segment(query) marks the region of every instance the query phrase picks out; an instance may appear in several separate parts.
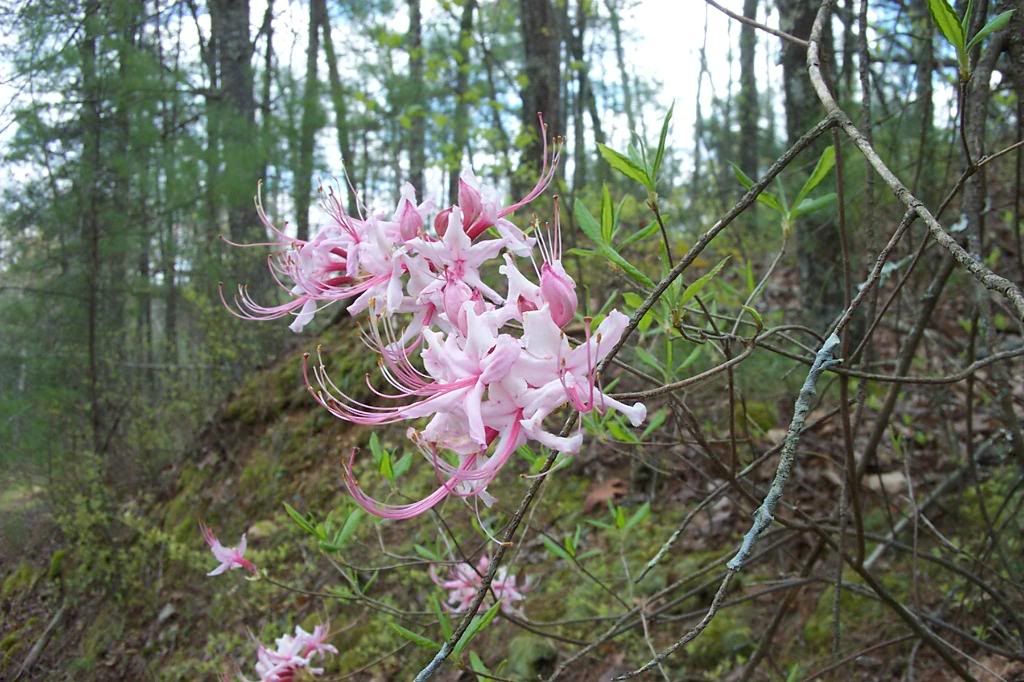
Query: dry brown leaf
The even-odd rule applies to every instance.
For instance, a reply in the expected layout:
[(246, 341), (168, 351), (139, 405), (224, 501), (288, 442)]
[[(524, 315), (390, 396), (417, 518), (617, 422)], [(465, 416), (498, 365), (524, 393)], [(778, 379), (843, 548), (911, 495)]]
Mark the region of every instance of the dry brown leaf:
[(628, 486), (624, 480), (617, 478), (612, 478), (602, 482), (598, 483), (592, 486), (585, 499), (583, 505), (583, 512), (588, 513), (597, 506), (606, 504), (609, 500), (613, 501), (622, 498), (628, 491)]

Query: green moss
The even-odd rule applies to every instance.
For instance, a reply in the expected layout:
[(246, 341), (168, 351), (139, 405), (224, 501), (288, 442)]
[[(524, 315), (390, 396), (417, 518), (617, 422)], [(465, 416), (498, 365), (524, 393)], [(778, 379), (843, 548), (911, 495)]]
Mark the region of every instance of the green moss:
[(6, 577), (0, 589), (0, 599), (7, 601), (31, 591), (40, 574), (28, 562), (21, 562), (13, 572)]
[(753, 651), (755, 644), (750, 622), (742, 610), (726, 610), (718, 613), (699, 637), (685, 647), (691, 669), (706, 670), (743, 656), (747, 656)]
[(122, 638), (125, 626), (125, 616), (124, 611), (116, 606), (107, 605), (90, 622), (82, 636), (81, 645), (82, 658), (93, 661), (99, 660), (110, 647)]

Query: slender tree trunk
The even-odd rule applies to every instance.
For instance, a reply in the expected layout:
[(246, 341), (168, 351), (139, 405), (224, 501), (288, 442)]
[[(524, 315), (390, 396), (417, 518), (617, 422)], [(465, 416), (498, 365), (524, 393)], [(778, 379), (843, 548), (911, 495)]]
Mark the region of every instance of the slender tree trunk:
[[(843, 298), (840, 275), (835, 256), (835, 228), (831, 220), (824, 224), (813, 219), (802, 219), (795, 228), (797, 240), (797, 256), (800, 279), (801, 307), (805, 319), (814, 329), (823, 329), (842, 306)], [(802, 47), (783, 41), (782, 57), (787, 136), (790, 144), (818, 121), (823, 112), (811, 86), (806, 68), (806, 53)], [(808, 38), (817, 10), (817, 5), (799, 0), (777, 0), (781, 30), (801, 38)], [(831, 32), (823, 37), (822, 54), (823, 70), (828, 77), (832, 72)], [(810, 150), (818, 155), (824, 149), (823, 142)]]
[(262, 166), (259, 145), (254, 145), (255, 133), (255, 108), (253, 70), (251, 64), (252, 47), (249, 18), (250, 8), (248, 0), (210, 0), (211, 25), (214, 37), (220, 80), (219, 93), (221, 97), (221, 149), (226, 166), (221, 183), (224, 188), (231, 236), (236, 242), (258, 241), (263, 235), (252, 201)]
[(261, 138), (261, 168), (260, 177), (265, 185), (268, 180), (268, 162), (273, 144), (271, 93), (274, 54), (273, 47), (273, 16), (274, 0), (268, 0), (263, 22), (262, 32), (266, 43), (264, 55), (263, 76), (261, 87), (260, 114)]
[[(740, 86), (738, 112), (740, 131), (738, 157), (742, 169), (752, 177), (757, 177), (759, 160), (759, 101), (756, 81), (755, 66), (756, 38), (755, 29), (751, 26), (743, 24), (740, 31)], [(751, 20), (756, 19), (758, 1), (754, 0), (744, 0), (743, 15)]]
[(99, 195), (100, 147), (102, 129), (100, 91), (96, 69), (99, 17), (100, 6), (98, 0), (89, 0), (85, 5), (82, 40), (79, 46), (82, 75), (82, 107), (81, 111), (82, 151), (79, 182), (80, 230), (86, 254), (85, 293), (86, 301), (87, 391), (93, 453), (99, 453), (102, 448), (103, 419), (100, 394), (99, 323), (101, 294), (99, 290), (101, 278)]
[(456, 81), (455, 94), (456, 100), (453, 118), (453, 157), (449, 159), (448, 174), (448, 192), (450, 205), (458, 203), (458, 181), (462, 163), (462, 159), (467, 147), (469, 138), (469, 124), (468, 109), (465, 95), (468, 87), (468, 78), (472, 66), (469, 61), (469, 49), (472, 39), (473, 14), (476, 8), (476, 0), (465, 0), (460, 20), (460, 26), (455, 53), (456, 57)]
[(541, 166), (543, 141), (537, 126), (537, 113), (543, 114), (548, 125), (548, 135), (562, 135), (564, 130), (559, 114), (561, 110), (560, 93), (560, 43), (558, 29), (558, 17), (550, 0), (520, 0), (520, 27), (524, 50), (524, 74), (526, 81), (520, 92), (522, 104), (522, 123), (524, 131), (529, 137), (529, 142), (524, 150), (518, 173), (513, 178), (514, 195), (522, 195), (536, 180)]
[(609, 11), (611, 27), (613, 34), (617, 64), (620, 74), (624, 110), (627, 118), (627, 123), (630, 131), (637, 130), (632, 98), (632, 92), (629, 75), (626, 68), (623, 43), (617, 4), (617, 0), (606, 0), (606, 4)]
[(350, 214), (356, 214), (358, 206), (357, 198), (350, 181), (355, 170), (355, 159), (348, 127), (348, 112), (346, 102), (346, 94), (339, 75), (337, 64), (337, 57), (334, 46), (329, 19), (325, 7), (325, 0), (310, 0), (321, 5), (318, 15), (320, 16), (324, 51), (328, 66), (328, 74), (335, 117), (335, 123), (340, 151), (347, 175), (346, 187), (347, 199), (347, 209)]
[(425, 190), (425, 181), (424, 174), (426, 162), (426, 115), (424, 76), (424, 53), (422, 45), (422, 17), (420, 0), (408, 0), (410, 23), (408, 33), (409, 57), (409, 75), (415, 106), (410, 113), (411, 121), (409, 140), (410, 181), (418, 197), (423, 198)]
[(315, 135), (320, 126), (319, 82), (317, 73), (319, 53), (319, 27), (323, 22), (319, 14), (323, 2), (310, 2), (307, 53), (306, 76), (303, 99), (303, 110), (300, 127), (300, 140), (298, 160), (296, 172), (294, 199), (296, 210), (297, 238), (304, 241), (309, 239), (309, 210), (312, 194), (312, 183), (314, 144)]

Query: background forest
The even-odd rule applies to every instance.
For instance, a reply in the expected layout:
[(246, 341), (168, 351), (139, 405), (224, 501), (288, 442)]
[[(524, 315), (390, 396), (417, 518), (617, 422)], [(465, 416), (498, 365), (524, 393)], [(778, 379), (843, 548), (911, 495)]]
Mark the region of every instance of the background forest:
[[(436, 679), (891, 680), (1024, 680), (1024, 318), (1021, 177), (1024, 160), (1024, 3), (1019, 0), (685, 0), (89, 0), (0, 3), (0, 680), (252, 679), (257, 647), (301, 626), (332, 625), (323, 679), (411, 680), (448, 641)], [(521, 447), (491, 489), (499, 502), (487, 509), (453, 499), (417, 519), (387, 522), (365, 514), (344, 491), (339, 462), (355, 446), (368, 453), (359, 477), (378, 495), (415, 500), (433, 484), (399, 425), (365, 428), (334, 419), (313, 402), (303, 377), (303, 355), (319, 351), (337, 385), (362, 401), (376, 400), (364, 379), (377, 365), (343, 304), (328, 307), (300, 334), (230, 314), (237, 283), (268, 306), (286, 299), (266, 270), (267, 249), (231, 246), (268, 242), (253, 200), (299, 241), (309, 239), (329, 217), (319, 202), (333, 193), (352, 215), (393, 211), (405, 182), (440, 207), (459, 203), (459, 173), (468, 168), (512, 203), (541, 175), (544, 143), (537, 113), (565, 143), (552, 189), (512, 218), (519, 227), (552, 220), (553, 193), (559, 196), (565, 268), (576, 283), (580, 309), (564, 332), (578, 341), (614, 307), (631, 316), (628, 340), (600, 372), (603, 391), (646, 402), (647, 421), (635, 429), (617, 413), (583, 415), (584, 446), (574, 457)], [(452, 613), (436, 575), (487, 556), (528, 586), (518, 614), (488, 609), (486, 569), (475, 609)], [(259, 575), (205, 576), (214, 565), (198, 523), (214, 526), (226, 544), (245, 532)]]

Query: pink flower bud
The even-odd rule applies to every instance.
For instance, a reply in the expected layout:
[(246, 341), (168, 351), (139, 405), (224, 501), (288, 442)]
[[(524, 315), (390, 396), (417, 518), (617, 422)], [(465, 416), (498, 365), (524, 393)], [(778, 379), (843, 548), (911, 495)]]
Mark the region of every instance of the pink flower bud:
[(449, 217), (452, 211), (452, 206), (441, 211), (435, 216), (434, 223), (434, 227), (438, 237), (443, 237), (447, 230), (449, 222)]
[(541, 268), (540, 287), (542, 297), (549, 307), (552, 318), (559, 327), (565, 327), (574, 317), (578, 303), (575, 288), (575, 284), (558, 261), (550, 263), (544, 263)]
[(412, 202), (407, 199), (404, 200), (399, 219), (399, 231), (403, 240), (407, 241), (414, 238), (419, 234), (424, 222), (422, 217)]

